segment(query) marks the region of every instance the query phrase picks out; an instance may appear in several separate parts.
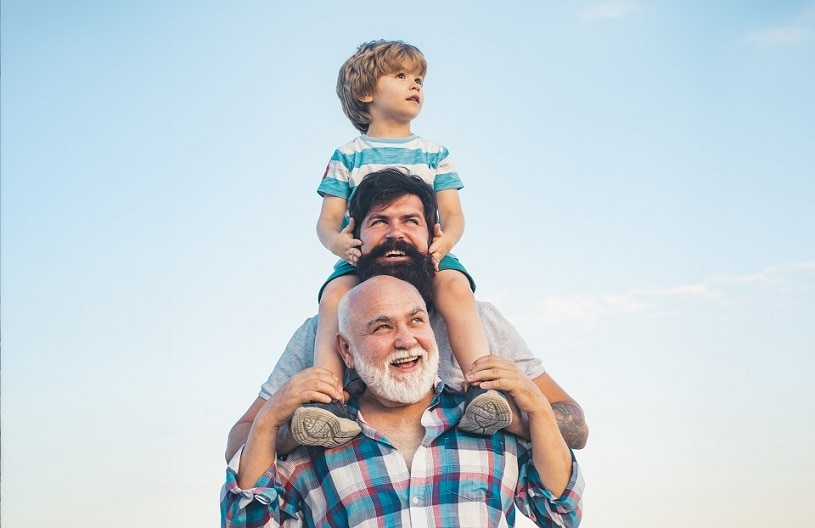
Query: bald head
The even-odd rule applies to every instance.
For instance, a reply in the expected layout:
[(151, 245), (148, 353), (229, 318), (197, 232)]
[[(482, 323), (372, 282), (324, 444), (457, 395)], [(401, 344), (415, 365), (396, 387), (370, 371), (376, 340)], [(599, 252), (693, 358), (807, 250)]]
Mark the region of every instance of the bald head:
[(342, 299), (338, 307), (339, 329), (341, 334), (349, 337), (353, 332), (354, 319), (363, 319), (363, 324), (367, 322), (367, 317), (377, 317), (372, 314), (387, 307), (406, 306), (427, 311), (427, 308), (422, 296), (416, 288), (406, 281), (387, 275), (377, 275), (366, 280), (349, 291)]

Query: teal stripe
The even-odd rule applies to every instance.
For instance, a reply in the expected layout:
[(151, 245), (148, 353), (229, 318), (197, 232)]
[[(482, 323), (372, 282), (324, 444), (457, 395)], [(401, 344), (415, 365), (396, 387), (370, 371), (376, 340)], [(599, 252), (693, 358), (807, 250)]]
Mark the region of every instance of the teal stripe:
[(347, 170), (358, 169), (364, 165), (379, 165), (398, 166), (423, 164), (435, 169), (446, 156), (446, 153), (438, 153), (426, 152), (419, 149), (404, 149), (393, 147), (367, 149), (361, 152), (343, 153), (337, 151), (332, 159), (344, 165)]
[(322, 180), (317, 191), (320, 196), (324, 197), (327, 195), (336, 196), (348, 200), (350, 196), (350, 187), (348, 182), (343, 182), (336, 179), (327, 177)]
[(435, 177), (433, 186), (435, 192), (443, 190), (453, 189), (457, 190), (463, 188), (463, 184), (457, 173), (453, 172), (451, 173), (439, 174)]

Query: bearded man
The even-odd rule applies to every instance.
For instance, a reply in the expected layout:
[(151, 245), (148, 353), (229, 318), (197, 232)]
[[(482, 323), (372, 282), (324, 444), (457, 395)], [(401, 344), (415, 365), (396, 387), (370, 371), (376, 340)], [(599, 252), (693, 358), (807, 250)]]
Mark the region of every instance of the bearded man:
[(245, 445), (231, 461), (222, 493), (222, 524), (224, 528), (295, 526), (513, 526), (518, 509), (540, 526), (578, 527), (581, 517), (582, 476), (576, 460), (560, 434), (553, 409), (537, 385), (513, 363), (497, 356), (479, 358), (467, 379), (485, 389), (501, 389), (528, 419), (529, 442), (502, 431), (488, 437), (466, 433), (456, 426), (464, 411), (464, 394), (449, 389), (438, 376), (439, 352), (424, 299), (411, 284), (384, 274), (370, 279), (349, 291), (340, 303), (337, 346), (348, 369), (355, 369), (367, 390), (351, 399), (348, 406), (362, 433), (339, 448), (299, 447), (285, 457), (277, 457), (277, 434), (302, 404), (333, 396), (336, 386), (330, 372), (313, 366), (295, 375), (265, 402), (254, 419)]
[[(362, 241), (362, 254), (356, 266), (360, 281), (375, 275), (386, 274), (407, 280), (420, 291), (428, 306), (432, 306), (432, 279), (435, 268), (427, 252), (439, 219), (433, 189), (421, 179), (394, 168), (387, 168), (367, 175), (357, 188), (349, 203), (349, 214), (354, 220), (354, 236)], [(535, 356), (515, 329), (492, 304), (478, 301), (478, 309), (492, 354), (513, 362), (539, 387), (553, 408), (562, 436), (570, 447), (578, 450), (586, 445), (588, 430), (581, 407), (545, 370), (540, 359)], [(228, 462), (246, 439), (255, 417), (269, 398), (297, 373), (313, 365), (313, 350), (317, 324), (316, 316), (305, 321), (293, 336), (254, 402), (232, 428), (229, 434), (225, 457)], [(463, 373), (452, 354), (443, 318), (431, 312), (430, 317), (439, 348), (439, 375), (449, 387), (460, 388), (472, 373)], [(331, 394), (313, 394), (322, 403), (341, 402), (345, 399), (342, 380), (334, 380)], [(282, 454), (297, 446), (284, 425), (277, 447)], [(506, 431), (528, 437), (526, 421), (515, 419)], [(348, 271), (337, 271), (327, 282)]]

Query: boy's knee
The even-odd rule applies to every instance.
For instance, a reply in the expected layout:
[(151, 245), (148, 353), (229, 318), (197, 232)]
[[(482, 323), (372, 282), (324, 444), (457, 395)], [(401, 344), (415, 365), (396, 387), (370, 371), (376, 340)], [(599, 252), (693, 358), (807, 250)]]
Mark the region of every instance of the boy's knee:
[(468, 278), (463, 273), (453, 270), (445, 270), (439, 272), (434, 279), (433, 285), (434, 291), (434, 298), (440, 298), (443, 296), (466, 297), (473, 297), (473, 293)]
[(327, 283), (323, 289), (320, 299), (320, 305), (328, 304), (333, 305), (337, 305), (343, 296), (351, 289), (358, 284), (358, 279), (353, 275), (345, 275), (334, 279)]

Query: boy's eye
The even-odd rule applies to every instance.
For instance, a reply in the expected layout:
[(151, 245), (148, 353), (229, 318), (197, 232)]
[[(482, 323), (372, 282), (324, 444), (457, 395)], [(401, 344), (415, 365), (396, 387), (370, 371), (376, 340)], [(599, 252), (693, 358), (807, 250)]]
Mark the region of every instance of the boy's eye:
[(414, 79), (414, 81), (415, 83), (421, 86), (423, 85), (423, 79), (421, 78), (418, 78)]
[(399, 79), (405, 79), (406, 77), (406, 75), (405, 74), (400, 72), (401, 73), (397, 73), (396, 76)]

